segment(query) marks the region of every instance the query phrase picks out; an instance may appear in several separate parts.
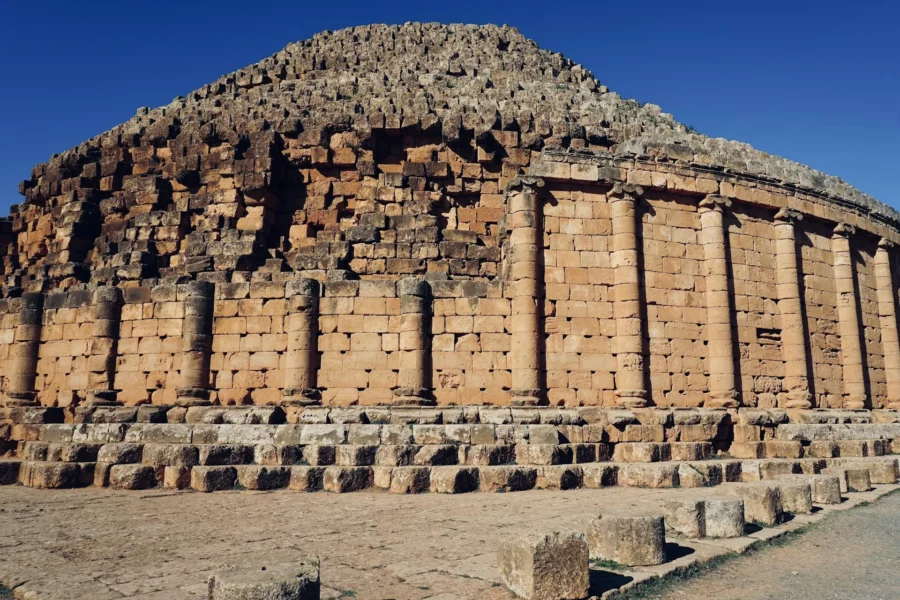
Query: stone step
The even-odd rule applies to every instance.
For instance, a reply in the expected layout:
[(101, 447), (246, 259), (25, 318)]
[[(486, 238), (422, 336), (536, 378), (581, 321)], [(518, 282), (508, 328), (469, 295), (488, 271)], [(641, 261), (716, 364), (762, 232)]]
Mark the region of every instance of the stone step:
[(778, 439), (809, 442), (816, 441), (864, 440), (893, 440), (900, 439), (900, 423), (871, 423), (849, 424), (800, 424), (788, 423), (779, 426), (776, 431)]
[(605, 462), (557, 465), (412, 465), (388, 466), (223, 464), (219, 465), (184, 464), (175, 459), (169, 464), (126, 463), (38, 461), (0, 461), (0, 481), (9, 484), (18, 481), (29, 487), (48, 488), (81, 487), (91, 485), (121, 489), (144, 489), (156, 487), (208, 491), (240, 489), (263, 490), (285, 489), (342, 493), (372, 488), (398, 493), (461, 493), (475, 491), (511, 492), (532, 489), (560, 490), (619, 486), (653, 488), (706, 487), (727, 483), (769, 481), (792, 475), (815, 475), (830, 469), (866, 469), (875, 484), (896, 483), (898, 476), (898, 459), (893, 457), (851, 458), (720, 460), (648, 463), (632, 462)]

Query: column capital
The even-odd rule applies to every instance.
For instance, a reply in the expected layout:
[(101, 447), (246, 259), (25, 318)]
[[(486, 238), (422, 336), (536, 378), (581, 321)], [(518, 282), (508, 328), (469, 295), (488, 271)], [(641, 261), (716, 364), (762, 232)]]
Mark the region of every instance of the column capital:
[(530, 193), (536, 193), (537, 189), (545, 187), (545, 180), (539, 177), (525, 176), (518, 176), (511, 180), (506, 187), (506, 197), (515, 192)]
[(729, 208), (732, 204), (731, 199), (717, 194), (708, 194), (699, 204), (700, 209), (711, 210), (722, 212), (727, 208)]
[(607, 195), (612, 201), (629, 200), (633, 200), (637, 197), (643, 195), (644, 191), (641, 186), (634, 184), (630, 184), (616, 183)]
[(776, 212), (775, 218), (776, 224), (788, 224), (793, 225), (798, 222), (803, 220), (803, 213), (794, 209), (784, 208)]
[(843, 222), (837, 224), (834, 229), (833, 234), (834, 237), (839, 237), (848, 238), (856, 233), (856, 227), (852, 225)]
[(885, 238), (881, 238), (878, 243), (878, 247), (887, 250), (893, 249), (897, 245), (892, 240)]

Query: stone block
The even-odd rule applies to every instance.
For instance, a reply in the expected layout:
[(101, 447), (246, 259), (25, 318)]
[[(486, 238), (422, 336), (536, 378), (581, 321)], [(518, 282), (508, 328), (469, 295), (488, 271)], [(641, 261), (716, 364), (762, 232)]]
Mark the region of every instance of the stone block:
[(811, 489), (811, 494), (812, 502), (818, 504), (839, 504), (841, 501), (841, 484), (840, 477), (836, 475), (819, 475), (797, 474), (783, 476), (779, 479), (794, 479), (809, 482)]
[(370, 466), (375, 464), (377, 446), (367, 446), (343, 444), (335, 447), (335, 464), (342, 466)]
[(618, 477), (618, 467), (614, 465), (587, 464), (582, 465), (583, 487), (593, 489), (598, 489), (617, 485)]
[(264, 567), (226, 566), (217, 571), (210, 576), (208, 586), (208, 600), (320, 600), (319, 561), (317, 557), (304, 557), (289, 564), (277, 565), (268, 565)]
[(733, 458), (744, 459), (757, 459), (765, 457), (765, 448), (762, 442), (740, 442), (734, 441), (730, 446), (728, 452)]
[(429, 467), (415, 466), (394, 467), (391, 474), (391, 481), (389, 489), (390, 493), (399, 494), (413, 494), (422, 493), (428, 491), (430, 486), (431, 469)]
[(730, 491), (743, 500), (745, 517), (747, 521), (767, 526), (777, 525), (782, 519), (783, 510), (782, 508), (780, 490), (777, 485), (765, 482), (756, 482), (754, 483), (744, 483), (731, 485)]
[(601, 515), (590, 521), (588, 532), (588, 542), (591, 559), (609, 560), (626, 566), (646, 566), (662, 564), (665, 560), (665, 525), (663, 516), (641, 516), (619, 517)]
[(537, 472), (535, 468), (523, 466), (489, 466), (479, 468), (479, 487), (482, 492), (509, 492), (533, 489), (537, 479)]
[(163, 487), (171, 489), (182, 490), (190, 488), (191, 479), (191, 467), (177, 466), (164, 467), (163, 478)]
[(780, 479), (777, 484), (780, 491), (782, 510), (792, 514), (808, 514), (812, 512), (812, 498), (811, 485), (808, 481), (804, 481), (796, 479)]
[(228, 490), (234, 489), (237, 479), (237, 475), (235, 467), (231, 466), (194, 466), (191, 470), (191, 488), (201, 492), (210, 492)]
[(871, 490), (871, 482), (868, 468), (840, 467), (834, 466), (822, 470), (822, 474), (831, 475), (835, 475), (839, 477), (842, 493), (855, 492), (862, 492)]
[(430, 491), (434, 493), (446, 493), (450, 494), (465, 493), (477, 491), (479, 484), (479, 469), (472, 467), (446, 466), (444, 467), (436, 467), (431, 469), (430, 486)]
[(137, 490), (150, 488), (156, 486), (156, 471), (152, 466), (139, 464), (118, 464), (112, 466), (109, 473), (109, 487), (116, 489)]
[(678, 486), (686, 488), (709, 487), (718, 485), (723, 482), (722, 465), (706, 463), (682, 463), (677, 466)]
[(320, 467), (295, 466), (290, 468), (290, 477), (288, 489), (295, 491), (301, 491), (308, 492), (319, 491), (323, 489), (324, 468)]
[(417, 448), (409, 444), (401, 445), (381, 445), (377, 447), (375, 458), (375, 464), (379, 466), (389, 466), (391, 467), (412, 465)]
[(373, 474), (371, 467), (346, 467), (332, 466), (325, 469), (323, 480), (323, 490), (336, 493), (344, 493), (362, 490), (372, 486)]
[(530, 533), (500, 542), (497, 552), (497, 558), (501, 581), (516, 595), (529, 600), (580, 600), (588, 596), (589, 580), (589, 558), (588, 545), (584, 534), (572, 532), (554, 532), (550, 533)]
[(458, 460), (458, 447), (454, 445), (427, 445), (418, 447), (413, 458), (413, 464), (419, 466), (440, 466), (457, 464)]
[(515, 447), (515, 453), (516, 463), (520, 465), (547, 465), (570, 464), (573, 462), (573, 452), (570, 446), (551, 444), (517, 444)]
[[(19, 479), (23, 485), (27, 487), (52, 489), (80, 487), (82, 480), (81, 464), (77, 463), (51, 463), (26, 461), (21, 464), (19, 472)], [(93, 470), (91, 470), (91, 484), (93, 477)]]
[(712, 450), (711, 444), (707, 442), (678, 442), (669, 444), (670, 461), (699, 461), (706, 460), (710, 457)]
[(689, 500), (667, 500), (663, 506), (666, 531), (689, 538), (700, 538), (705, 537), (705, 506), (703, 501)]
[(816, 440), (810, 442), (806, 449), (806, 456), (817, 458), (829, 458), (838, 456), (838, 451), (835, 441), (826, 440)]
[(648, 463), (663, 460), (662, 451), (662, 444), (654, 443), (620, 442), (614, 446), (612, 458), (614, 462), (641, 462)]
[(308, 465), (317, 466), (321, 466), (334, 465), (336, 458), (336, 453), (335, 446), (327, 445), (309, 445), (303, 447), (302, 454), (302, 458)]
[(117, 464), (128, 464), (141, 462), (143, 446), (139, 444), (121, 443), (111, 443), (102, 445), (98, 453), (97, 460), (99, 462)]
[(630, 487), (663, 488), (678, 487), (678, 465), (661, 463), (653, 464), (631, 463), (619, 466), (617, 481), (619, 485)]
[(480, 444), (460, 448), (464, 455), (460, 462), (468, 465), (479, 466), (486, 466), (510, 464), (516, 460), (515, 446), (508, 445), (492, 444), (484, 445)]
[(254, 460), (254, 447), (250, 446), (233, 444), (211, 444), (198, 446), (198, 464), (205, 466), (237, 465), (248, 464)]
[(563, 490), (582, 488), (583, 475), (581, 467), (572, 465), (550, 465), (536, 467), (537, 475), (535, 485), (535, 489)]
[(193, 466), (198, 464), (199, 460), (199, 452), (197, 446), (178, 444), (152, 443), (144, 444), (142, 455), (142, 462), (147, 465), (158, 466)]
[(782, 458), (795, 459), (801, 457), (803, 451), (801, 443), (798, 441), (771, 440), (763, 442), (764, 448), (764, 454), (766, 458)]
[(236, 468), (238, 483), (245, 488), (251, 490), (264, 490), (281, 489), (287, 487), (291, 477), (291, 471), (289, 467), (274, 466), (242, 465)]
[(897, 483), (898, 475), (898, 469), (896, 459), (883, 460), (879, 459), (877, 460), (871, 460), (864, 463), (860, 463), (859, 466), (868, 469), (870, 476), (870, 482), (873, 484), (893, 484)]
[(704, 536), (711, 538), (728, 538), (739, 537), (743, 535), (745, 523), (744, 505), (743, 500), (735, 498), (733, 499), (713, 499), (704, 501)]

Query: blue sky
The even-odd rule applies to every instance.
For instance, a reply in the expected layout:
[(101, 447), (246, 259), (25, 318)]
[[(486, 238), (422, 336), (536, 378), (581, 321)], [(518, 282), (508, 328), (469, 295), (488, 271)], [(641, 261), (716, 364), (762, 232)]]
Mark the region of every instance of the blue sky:
[(0, 91), (0, 212), (6, 213), (9, 204), (21, 201), (16, 187), (34, 165), (131, 117), (138, 106), (158, 106), (321, 30), (375, 22), (429, 21), (512, 24), (546, 48), (561, 52), (592, 70), (601, 82), (625, 97), (655, 103), (704, 134), (748, 142), (760, 149), (796, 160), (837, 176), (898, 209), (900, 203), (900, 3), (883, 1), (755, 2), (509, 2), (501, 0), (434, 2), (417, 1), (265, 2), (116, 1), (0, 0)]

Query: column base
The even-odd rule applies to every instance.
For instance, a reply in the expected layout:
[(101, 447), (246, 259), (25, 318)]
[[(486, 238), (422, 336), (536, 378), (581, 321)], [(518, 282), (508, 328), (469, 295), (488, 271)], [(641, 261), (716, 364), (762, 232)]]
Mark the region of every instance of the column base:
[(293, 406), (297, 407), (322, 405), (320, 389), (315, 388), (285, 388), (282, 392), (281, 406)]
[(737, 392), (733, 390), (718, 392), (707, 392), (706, 397), (705, 407), (710, 408), (737, 408), (741, 406), (739, 401)]
[(413, 406), (432, 406), (436, 404), (429, 389), (424, 388), (397, 388), (393, 390), (394, 398), (394, 404), (398, 405)]
[(510, 390), (511, 398), (511, 405), (516, 406), (539, 406), (547, 404), (541, 389), (519, 389), (517, 390)]
[(804, 410), (812, 408), (811, 395), (808, 391), (802, 390), (798, 390), (779, 394), (778, 401), (779, 406), (788, 409), (797, 409)]
[(643, 408), (648, 405), (647, 398), (646, 399), (647, 393), (645, 390), (615, 390), (616, 406), (630, 409), (635, 408)]
[(183, 407), (204, 406), (210, 405), (209, 397), (210, 391), (204, 388), (176, 388), (176, 396), (175, 406)]
[(3, 405), (9, 407), (38, 407), (41, 405), (37, 400), (37, 392), (7, 392), (3, 400)]
[(844, 396), (842, 407), (846, 409), (857, 410), (865, 409), (867, 404), (867, 394), (849, 394)]

